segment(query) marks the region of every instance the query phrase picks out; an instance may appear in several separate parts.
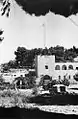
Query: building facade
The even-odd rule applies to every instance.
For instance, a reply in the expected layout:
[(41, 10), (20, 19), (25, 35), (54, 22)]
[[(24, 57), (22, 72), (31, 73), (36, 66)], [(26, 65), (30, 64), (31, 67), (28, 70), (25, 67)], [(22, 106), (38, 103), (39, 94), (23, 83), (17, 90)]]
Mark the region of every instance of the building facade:
[(52, 77), (52, 79), (57, 79), (55, 80), (61, 79), (61, 80), (65, 78), (63, 77), (67, 77), (69, 79), (73, 79), (74, 75), (78, 72), (78, 62), (65, 62), (67, 63), (60, 62), (56, 63), (58, 62), (55, 62), (55, 56), (54, 55), (46, 56), (40, 56), (40, 55), (36, 57), (36, 65), (37, 77), (41, 77), (43, 75), (48, 75)]

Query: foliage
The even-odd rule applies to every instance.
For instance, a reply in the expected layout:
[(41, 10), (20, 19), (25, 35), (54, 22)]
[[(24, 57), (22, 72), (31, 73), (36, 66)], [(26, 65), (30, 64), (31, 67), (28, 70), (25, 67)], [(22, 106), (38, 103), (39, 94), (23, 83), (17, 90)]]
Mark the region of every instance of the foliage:
[(1, 15), (3, 16), (4, 14), (8, 17), (9, 17), (10, 9), (11, 4), (9, 0), (1, 0), (2, 2), (2, 7), (1, 11), (2, 11)]
[[(1, 92), (0, 90), (0, 95), (1, 99), (3, 99), (4, 100), (2, 104), (5, 106), (5, 105), (9, 100), (9, 104), (12, 104), (14, 106), (18, 106), (22, 107), (23, 106), (27, 103), (29, 102), (29, 96), (24, 93), (18, 92), (20, 91), (10, 90), (4, 90)], [(5, 104), (6, 99), (7, 101)]]
[[(35, 14), (36, 16), (45, 15), (50, 11), (56, 14), (59, 14), (64, 16), (67, 17), (73, 14), (76, 14), (78, 11), (78, 1), (76, 0), (68, 0), (64, 1), (60, 0), (56, 2), (55, 0), (15, 0), (16, 3), (20, 6), (21, 6), (21, 9), (25, 11), (25, 12), (31, 14), (29, 15)], [(2, 4), (2, 15), (3, 15), (5, 14), (8, 18), (10, 10), (11, 6), (11, 3), (13, 3), (12, 0), (0, 0), (0, 1)]]
[(9, 69), (12, 68), (16, 68), (17, 66), (16, 61), (14, 60), (10, 60), (8, 63), (8, 67)]
[(64, 78), (66, 79), (59, 81), (61, 80), (56, 81), (58, 80), (52, 80), (51, 85), (59, 84), (63, 84), (64, 85), (69, 86), (70, 82), (69, 83), (68, 79)]
[[(36, 82), (36, 77), (35, 76), (27, 75), (29, 76), (22, 77), (22, 79), (19, 77), (15, 79), (16, 83), (16, 87), (19, 88), (20, 88), (20, 85), (21, 87), (21, 88), (25, 89), (29, 89), (33, 88), (36, 84), (35, 80)], [(20, 83), (20, 79), (22, 81), (22, 85), (21, 86)], [(17, 80), (17, 81), (16, 82), (16, 80)], [(11, 87), (11, 86), (10, 85), (10, 87)]]
[(0, 77), (0, 83), (1, 85), (4, 81), (3, 77), (2, 76), (1, 74)]
[(55, 55), (55, 61), (58, 62), (72, 62), (74, 61), (74, 57), (75, 59), (78, 55), (78, 47), (77, 49), (74, 45), (73, 48), (67, 49), (62, 46), (57, 45), (56, 47), (44, 48), (46, 49), (39, 48), (29, 49), (31, 50), (24, 48), (26, 47), (18, 47), (16, 51), (14, 52), (15, 56), (15, 60), (12, 60), (7, 63), (3, 64), (4, 70), (7, 70), (9, 68), (35, 68), (35, 57), (38, 55)]
[(78, 54), (78, 49), (74, 46), (72, 47), (74, 48), (66, 49), (62, 46), (58, 46), (58, 45), (55, 47), (50, 47), (49, 49), (47, 48), (44, 49), (40, 48), (37, 49), (37, 48), (29, 50), (23, 47), (18, 47), (16, 52), (15, 50), (15, 52), (17, 65), (24, 67), (22, 66), (28, 66), (33, 67), (34, 61), (35, 56), (38, 55), (55, 55), (55, 58), (56, 62), (60, 62), (73, 61), (76, 56), (77, 58)]
[(35, 80), (36, 78), (32, 76), (28, 77), (30, 79), (27, 80), (28, 88), (32, 88), (35, 87), (36, 84)]
[(0, 42), (2, 42), (4, 38), (5, 37), (2, 37), (4, 31), (2, 30), (0, 30)]
[(69, 86), (70, 82), (69, 83), (68, 79), (64, 79), (61, 83), (67, 86)]

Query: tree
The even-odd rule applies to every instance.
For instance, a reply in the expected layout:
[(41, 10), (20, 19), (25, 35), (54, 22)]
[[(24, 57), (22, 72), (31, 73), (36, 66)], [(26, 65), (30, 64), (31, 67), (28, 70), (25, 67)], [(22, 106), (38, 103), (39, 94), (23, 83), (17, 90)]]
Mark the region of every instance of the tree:
[(48, 55), (48, 50), (46, 46), (44, 50), (43, 48), (42, 55)]
[(5, 38), (3, 37), (2, 36), (4, 31), (1, 29), (0, 32), (0, 42)]
[(9, 70), (8, 63), (4, 63), (3, 65), (2, 63), (3, 71), (8, 71)]
[(75, 61), (74, 60), (74, 59), (77, 55), (76, 50), (75, 48), (65, 49), (65, 48), (61, 46), (58, 46), (54, 47), (50, 47), (49, 49), (47, 48), (43, 49), (41, 48), (37, 48), (29, 50), (23, 47), (18, 47), (16, 52), (15, 50), (16, 59), (15, 57), (17, 64), (17, 66), (20, 66), (25, 67), (23, 66), (33, 67), (34, 61), (36, 55), (55, 55), (55, 61), (58, 62)]
[(5, 13), (7, 17), (9, 17), (10, 9), (11, 4), (9, 0), (2, 0), (2, 7), (1, 11), (2, 11), (1, 15), (3, 16)]
[[(21, 6), (21, 10), (22, 8), (25, 12), (30, 14), (31, 16), (33, 13), (37, 16), (43, 15), (47, 15), (45, 14), (50, 12), (49, 11), (53, 12), (53, 13), (62, 15), (66, 17), (70, 16), (70, 15), (78, 13), (78, 1), (76, 0), (15, 0), (16, 3), (20, 6)], [(3, 6), (3, 11), (2, 16), (3, 14), (4, 16), (5, 12), (8, 17), (9, 13), (12, 0), (1, 0), (1, 2)]]
[(68, 49), (66, 49), (65, 52), (64, 59), (72, 62), (73, 61), (76, 56), (77, 58), (77, 55), (76, 50), (75, 50), (72, 48)]
[(56, 45), (58, 46), (49, 48), (50, 52), (50, 54), (55, 55), (55, 58), (56, 62), (65, 62), (64, 57), (64, 52), (65, 54), (64, 50), (65, 50), (63, 46)]
[(28, 56), (28, 52), (30, 51), (26, 50), (27, 49), (23, 47), (19, 47), (18, 46), (17, 51), (14, 52), (16, 56), (15, 58), (18, 66), (23, 66), (26, 62)]
[(16, 60), (10, 60), (8, 63), (8, 67), (11, 68), (16, 68), (17, 67)]

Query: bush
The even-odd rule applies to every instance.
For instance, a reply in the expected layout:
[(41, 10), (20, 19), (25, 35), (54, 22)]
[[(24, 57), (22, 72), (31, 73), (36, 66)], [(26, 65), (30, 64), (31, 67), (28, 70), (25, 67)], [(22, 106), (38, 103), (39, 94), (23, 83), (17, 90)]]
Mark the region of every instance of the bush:
[(1, 74), (0, 77), (0, 83), (3, 83), (4, 81), (3, 77), (2, 76)]
[(54, 85), (58, 83), (58, 81), (54, 80), (52, 80), (51, 84)]
[(64, 79), (61, 83), (67, 86), (69, 86), (70, 82), (69, 83), (68, 79)]
[(36, 86), (36, 82), (35, 79), (36, 81), (35, 77), (31, 76), (31, 78), (30, 76), (28, 82), (27, 80), (28, 88), (34, 88), (35, 84)]

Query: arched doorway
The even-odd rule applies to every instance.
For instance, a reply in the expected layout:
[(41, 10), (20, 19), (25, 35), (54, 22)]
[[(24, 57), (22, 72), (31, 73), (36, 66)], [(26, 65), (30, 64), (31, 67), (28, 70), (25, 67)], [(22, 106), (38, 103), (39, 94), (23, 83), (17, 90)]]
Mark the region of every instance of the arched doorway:
[(51, 83), (52, 77), (48, 76), (50, 75), (46, 75), (44, 76), (43, 77), (43, 86), (44, 90), (48, 90), (49, 86), (50, 81)]
[(68, 68), (69, 70), (73, 70), (73, 65), (69, 65)]
[(67, 70), (67, 66), (65, 65), (63, 65), (62, 68), (62, 70)]
[(58, 65), (56, 65), (55, 68), (55, 70), (60, 70), (60, 66)]

